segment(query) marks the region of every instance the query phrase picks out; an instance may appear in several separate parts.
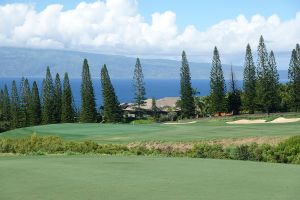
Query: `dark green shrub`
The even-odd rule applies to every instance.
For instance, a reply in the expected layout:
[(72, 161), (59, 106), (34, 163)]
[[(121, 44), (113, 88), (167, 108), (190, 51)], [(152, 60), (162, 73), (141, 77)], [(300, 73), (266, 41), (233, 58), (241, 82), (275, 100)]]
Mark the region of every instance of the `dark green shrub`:
[(103, 154), (113, 155), (118, 154), (123, 154), (124, 152), (128, 152), (129, 150), (127, 146), (125, 145), (119, 145), (110, 144), (106, 145), (99, 145), (96, 151), (96, 153)]
[(247, 145), (241, 145), (236, 147), (236, 152), (235, 159), (240, 160), (249, 160), (250, 158), (249, 146)]
[(230, 147), (226, 147), (224, 151), (225, 151), (225, 152), (228, 156), (229, 159), (236, 159), (236, 147), (234, 146), (228, 146)]
[(0, 121), (0, 133), (3, 132), (10, 130), (10, 125), (9, 121)]
[(218, 144), (214, 144), (210, 145), (208, 144), (202, 143), (200, 144), (194, 145), (194, 146), (191, 151), (190, 154), (192, 157), (205, 158), (212, 158), (221, 159), (225, 159), (230, 157), (229, 155), (222, 146)]
[(276, 162), (276, 160), (274, 158), (274, 147), (268, 144), (263, 144), (262, 146), (261, 144), (262, 152), (262, 161), (265, 162)]
[(257, 143), (253, 143), (249, 146), (248, 151), (249, 149), (249, 160), (254, 161), (262, 161), (263, 159), (263, 149), (261, 145), (260, 147)]
[(284, 163), (296, 163), (298, 162), (298, 158), (300, 154), (300, 136), (294, 136), (280, 143), (275, 147), (274, 158), (277, 161), (275, 162)]
[(80, 142), (67, 142), (65, 145), (65, 150), (70, 153), (71, 152), (86, 154), (89, 153), (96, 153), (98, 151), (99, 145), (96, 143), (90, 140), (86, 140), (88, 141)]
[(151, 150), (142, 145), (137, 145), (137, 146), (130, 148), (130, 152), (136, 155), (147, 155), (151, 154)]

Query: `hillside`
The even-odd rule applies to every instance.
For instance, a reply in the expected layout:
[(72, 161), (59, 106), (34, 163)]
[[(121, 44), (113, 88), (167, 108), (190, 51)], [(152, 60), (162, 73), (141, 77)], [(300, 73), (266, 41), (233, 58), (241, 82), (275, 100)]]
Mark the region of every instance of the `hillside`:
[[(68, 72), (71, 78), (80, 77), (83, 58), (87, 58), (89, 62), (92, 76), (98, 77), (100, 72), (100, 66), (103, 64), (107, 64), (111, 77), (115, 79), (125, 79), (132, 78), (132, 74), (135, 63), (135, 58), (123, 56), (98, 54), (81, 52), (57, 50), (34, 49), (0, 47), (0, 77), (18, 77), (23, 76), (40, 77), (44, 76), (46, 66), (50, 66), (53, 73), (61, 73)], [(168, 79), (172, 79), (179, 78), (180, 61), (159, 59), (141, 59), (143, 67), (145, 78)], [(198, 63), (190, 62), (190, 66), (193, 79), (208, 79), (210, 73), (211, 63)], [(242, 66), (234, 66), (237, 79), (242, 79)], [(225, 78), (228, 78), (230, 70), (230, 65), (225, 65), (224, 63), (223, 68)], [(287, 71), (280, 71), (281, 79), (287, 79)]]

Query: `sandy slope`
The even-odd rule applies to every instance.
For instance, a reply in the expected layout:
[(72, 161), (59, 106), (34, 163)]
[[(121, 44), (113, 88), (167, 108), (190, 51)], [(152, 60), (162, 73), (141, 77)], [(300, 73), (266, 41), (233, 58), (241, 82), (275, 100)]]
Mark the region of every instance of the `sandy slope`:
[(275, 119), (269, 123), (285, 123), (296, 122), (300, 121), (300, 118), (286, 118), (280, 117), (276, 119)]
[(279, 117), (279, 118), (272, 120), (274, 121), (266, 122), (266, 120), (261, 119), (255, 120), (251, 120), (243, 119), (235, 121), (227, 122), (225, 123), (232, 124), (252, 124), (269, 123), (287, 123), (296, 122), (300, 121), (300, 118), (287, 118)]

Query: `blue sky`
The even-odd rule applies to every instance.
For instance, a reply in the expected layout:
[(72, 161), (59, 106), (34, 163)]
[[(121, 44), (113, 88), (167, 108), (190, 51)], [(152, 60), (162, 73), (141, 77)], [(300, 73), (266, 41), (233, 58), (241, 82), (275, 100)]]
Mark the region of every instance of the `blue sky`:
[[(151, 22), (151, 13), (157, 12), (174, 11), (177, 15), (177, 23), (179, 27), (183, 29), (186, 26), (192, 24), (201, 30), (203, 30), (212, 25), (224, 19), (235, 18), (237, 15), (242, 14), (249, 18), (256, 14), (260, 14), (264, 16), (270, 16), (277, 13), (283, 21), (294, 17), (297, 12), (300, 11), (300, 0), (209, 0), (205, 1), (197, 0), (138, 0), (138, 4), (139, 12), (145, 17), (146, 21)], [(37, 1), (33, 0), (21, 0), (17, 1), (9, 0), (0, 0), (1, 4), (12, 3), (25, 3), (35, 5), (36, 9), (40, 11), (50, 4), (60, 4), (64, 5), (64, 9), (72, 9), (83, 0), (67, 0), (63, 1), (53, 0), (41, 0)], [(85, 0), (85, 2), (93, 2), (96, 0)]]
[(278, 58), (279, 68), (287, 68), (291, 51), (300, 40), (300, 0), (212, 0), (208, 1), (190, 0), (112, 0), (101, 1), (89, 0), (84, 1), (79, 0), (66, 1), (50, 0), (21, 0), (17, 1), (5, 0), (0, 0), (0, 46), (8, 46), (38, 48), (61, 49), (123, 55), (137, 57), (179, 59), (182, 50), (186, 50), (188, 57), (191, 61), (204, 62), (211, 62), (211, 57), (214, 46), (218, 46), (223, 63), (242, 64), (247, 43), (251, 45), (253, 51), (256, 51), (257, 46), (260, 35), (264, 36), (269, 51), (273, 50)]
[(240, 14), (244, 14), (248, 18), (256, 14), (260, 14), (265, 16), (269, 16), (273, 14), (278, 14), (281, 18), (283, 20), (289, 19), (295, 16), (296, 12), (300, 10), (300, 0), (211, 0), (207, 1), (193, 0), (139, 0), (139, 6), (141, 10), (145, 15), (149, 17), (153, 12), (158, 11), (162, 12), (166, 10), (171, 10), (176, 12), (178, 25), (181, 27), (191, 24), (193, 24), (201, 30), (205, 29), (210, 26), (224, 19), (228, 19), (233, 18)]

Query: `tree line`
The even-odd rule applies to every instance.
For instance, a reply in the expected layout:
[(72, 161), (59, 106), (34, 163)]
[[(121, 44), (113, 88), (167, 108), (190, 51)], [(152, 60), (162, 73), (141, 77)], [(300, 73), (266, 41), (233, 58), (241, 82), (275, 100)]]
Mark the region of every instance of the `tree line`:
[[(106, 65), (104, 64), (101, 69), (101, 80), (103, 104), (97, 111), (96, 107), (95, 96), (91, 76), (87, 59), (84, 59), (82, 68), (81, 95), (81, 105), (80, 110), (76, 108), (74, 101), (70, 83), (68, 73), (63, 74), (65, 75), (62, 83), (57, 72), (54, 81), (49, 67), (47, 66), (46, 75), (42, 82), (42, 89), (40, 92), (36, 81), (30, 86), (29, 80), (23, 77), (19, 86), (15, 80), (12, 81), (11, 92), (8, 91), (8, 86), (5, 84), (3, 89), (0, 90), (0, 132), (11, 129), (23, 127), (32, 126), (43, 124), (66, 123), (80, 122), (84, 123), (105, 122), (115, 123), (123, 121), (123, 110), (122, 110), (110, 78)], [(137, 58), (134, 73), (135, 100), (138, 110), (143, 104), (146, 96), (142, 69), (139, 58)]]
[(181, 99), (179, 104), (182, 112), (182, 116), (189, 118), (193, 118), (199, 109), (203, 112), (220, 115), (225, 112), (234, 114), (238, 114), (242, 111), (245, 113), (263, 112), (268, 114), (274, 112), (300, 111), (300, 49), (299, 44), (293, 49), (289, 65), (288, 73), (289, 81), (284, 84), (279, 82), (279, 76), (275, 56), (273, 51), (268, 52), (264, 40), (262, 35), (259, 40), (257, 51), (257, 61), (255, 66), (250, 45), (247, 44), (244, 64), (243, 81), (243, 86), (240, 90), (237, 86), (232, 67), (231, 70), (229, 84), (227, 90), (218, 49), (215, 46), (213, 53), (212, 66), (210, 76), (210, 95), (206, 97), (195, 97), (195, 91), (194, 93), (190, 82), (191, 78), (185, 52), (182, 53), (181, 84)]
[[(200, 109), (202, 113), (220, 114), (226, 112), (237, 114), (241, 112), (253, 113), (257, 111), (268, 113), (282, 111), (300, 111), (300, 48), (298, 43), (292, 52), (288, 72), (289, 82), (285, 84), (280, 84), (274, 52), (272, 51), (268, 52), (263, 38), (261, 35), (257, 51), (257, 61), (255, 66), (250, 45), (247, 44), (244, 65), (243, 89), (237, 87), (233, 69), (231, 68), (229, 87), (226, 87), (220, 56), (217, 47), (214, 48), (212, 62), (212, 66), (210, 76), (210, 95), (206, 97), (199, 97), (196, 89), (192, 88), (190, 71), (186, 53), (182, 51), (182, 59), (180, 71), (180, 99), (178, 103), (180, 110), (179, 114), (181, 118), (195, 118)], [(9, 92), (6, 84), (0, 91), (0, 131), (16, 128), (44, 124), (82, 122), (84, 123), (105, 122), (115, 123), (123, 121), (123, 112), (109, 75), (106, 64), (102, 66), (100, 75), (102, 90), (103, 105), (98, 109), (96, 108), (95, 97), (88, 61), (84, 59), (82, 68), (81, 95), (81, 106), (78, 110), (75, 105), (68, 75), (68, 73), (65, 73), (62, 83), (58, 72), (53, 80), (49, 67), (47, 67), (45, 79), (43, 79), (41, 92), (39, 91), (37, 83), (34, 81), (31, 87), (28, 78), (23, 78), (18, 88), (16, 81), (12, 81), (11, 91)], [(135, 109), (137, 117), (142, 118), (144, 113), (141, 107), (145, 102), (146, 98), (146, 93), (143, 73), (140, 60), (137, 58), (134, 70), (133, 80)], [(159, 115), (155, 100), (153, 97), (152, 104), (153, 117), (157, 119)]]

